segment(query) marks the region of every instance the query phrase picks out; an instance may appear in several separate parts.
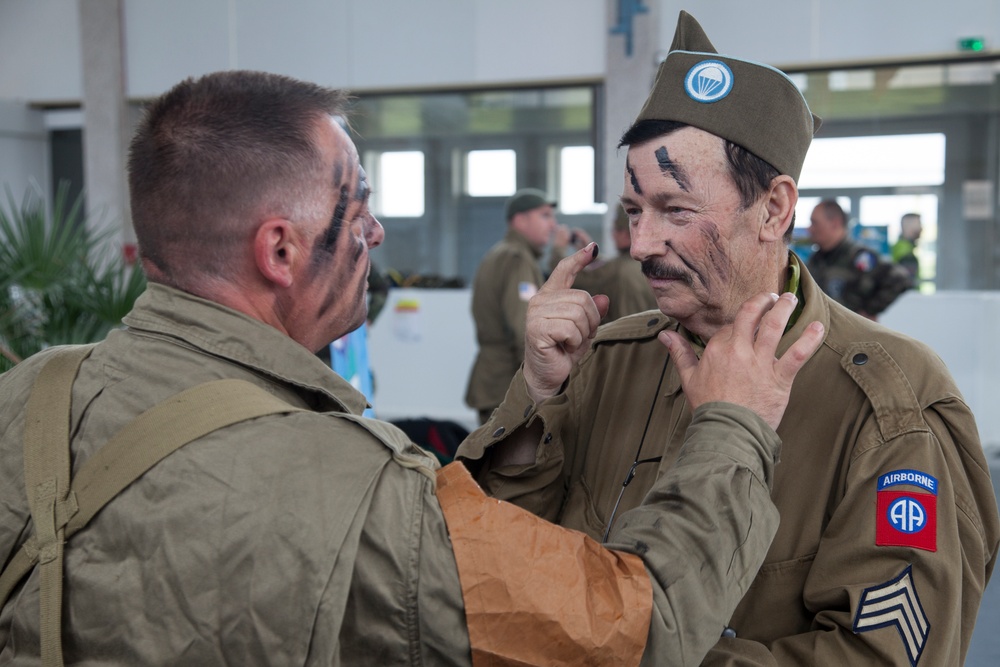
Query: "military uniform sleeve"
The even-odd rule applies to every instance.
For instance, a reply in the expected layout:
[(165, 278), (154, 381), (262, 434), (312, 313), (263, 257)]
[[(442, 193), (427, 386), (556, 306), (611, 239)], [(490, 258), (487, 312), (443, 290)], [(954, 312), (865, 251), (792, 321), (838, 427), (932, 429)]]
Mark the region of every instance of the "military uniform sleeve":
[(721, 640), (703, 664), (712, 666), (872, 664), (905, 666), (963, 664), (983, 592), (993, 567), (1000, 533), (993, 490), (971, 414), (959, 398), (940, 402), (923, 411), (922, 427), (903, 424), (898, 433), (883, 438), (872, 418), (864, 427), (848, 472), (842, 499), (833, 508), (803, 590), (803, 603), (813, 616), (812, 628), (808, 633), (780, 638), (768, 646), (736, 638)]
[(501, 299), (501, 306), (510, 335), (510, 343), (515, 353), (515, 358), (523, 360), (528, 301), (536, 293), (542, 282), (540, 272), (533, 259), (517, 256), (510, 262)]
[[(558, 424), (569, 419), (571, 404), (570, 390), (574, 382), (569, 383), (567, 391), (536, 405), (528, 395), (523, 376), (523, 370), (519, 370), (512, 381), (503, 402), (486, 423), (468, 436), (458, 448), (456, 458), (465, 461), (486, 493), (498, 499), (509, 501), (549, 521), (556, 521), (565, 495), (564, 464), (566, 459), (561, 431)], [(540, 426), (535, 462), (529, 465), (493, 467), (490, 460), (490, 449), (523, 429), (536, 425)]]
[(462, 580), (472, 653), (503, 658), (494, 664), (635, 664), (652, 665), (697, 665), (721, 634), (727, 620), (754, 577), (778, 526), (777, 512), (769, 496), (779, 442), (776, 434), (753, 413), (735, 405), (716, 403), (697, 409), (677, 464), (657, 481), (640, 507), (623, 514), (605, 550), (584, 534), (556, 527), (519, 508), (486, 499), (478, 488), (463, 493), (447, 467), (438, 488)]

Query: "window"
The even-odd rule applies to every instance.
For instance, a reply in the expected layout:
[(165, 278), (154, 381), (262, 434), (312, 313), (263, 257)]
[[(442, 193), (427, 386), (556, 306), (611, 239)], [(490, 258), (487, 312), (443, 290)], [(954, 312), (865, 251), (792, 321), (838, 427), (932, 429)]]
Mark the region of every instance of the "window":
[(895, 135), (818, 139), (813, 140), (805, 160), (799, 184), (800, 189), (861, 187), (941, 185), (944, 181), (945, 167), (945, 138), (943, 134), (928, 134)]
[(559, 194), (558, 198), (560, 213), (567, 214), (606, 213), (607, 204), (594, 202), (594, 186), (595, 170), (593, 146), (566, 146), (558, 149), (557, 181)]
[(387, 152), (366, 152), (365, 168), (368, 173), (372, 187), (371, 209), (376, 216), (393, 217), (422, 217), (425, 210), (424, 194), (425, 190), (424, 153), (420, 151), (391, 151)]
[(465, 186), (466, 195), (476, 197), (511, 196), (516, 190), (516, 155), (514, 150), (504, 149), (502, 150), (475, 150), (466, 153)]

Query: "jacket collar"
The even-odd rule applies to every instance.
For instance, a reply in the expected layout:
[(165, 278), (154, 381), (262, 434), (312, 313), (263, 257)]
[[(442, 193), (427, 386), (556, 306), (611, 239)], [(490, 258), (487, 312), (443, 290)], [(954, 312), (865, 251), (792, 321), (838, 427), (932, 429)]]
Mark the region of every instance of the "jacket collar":
[(249, 368), (314, 395), (319, 409), (340, 410), (360, 415), (368, 404), (364, 395), (335, 373), (315, 355), (285, 335), (267, 324), (219, 304), (164, 285), (150, 282), (130, 313), (123, 318), (123, 323), (133, 330), (173, 339), (184, 345)]

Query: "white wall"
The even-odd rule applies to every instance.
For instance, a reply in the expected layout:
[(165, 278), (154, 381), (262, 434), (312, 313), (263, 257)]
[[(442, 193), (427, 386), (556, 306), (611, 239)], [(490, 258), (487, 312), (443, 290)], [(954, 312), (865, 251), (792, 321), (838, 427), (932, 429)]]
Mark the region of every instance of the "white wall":
[[(614, 0), (200, 0), (124, 0), (127, 91), (132, 98), (155, 95), (185, 77), (225, 68), (261, 68), (355, 90), (491, 85), (603, 78), (607, 37), (606, 15), (618, 6)], [(883, 0), (659, 0), (662, 47), (668, 48), (679, 9), (686, 8), (696, 16), (720, 51), (779, 65), (822, 60), (852, 60), (893, 56), (916, 56), (955, 52), (958, 36), (983, 35), (992, 49), (1000, 48), (1000, 3), (995, 0), (951, 0), (945, 8), (939, 0), (912, 0), (906, 3)], [(81, 90), (78, 0), (0, 0), (0, 98), (45, 102), (80, 100)]]
[(9, 188), (18, 205), (29, 188), (38, 188), (40, 196), (47, 197), (50, 189), (50, 166), (47, 130), (42, 112), (28, 108), (22, 104), (0, 100), (0, 207), (7, 208), (9, 203), (4, 188)]
[(471, 431), (478, 426), (478, 414), (463, 403), (467, 380), (477, 350), (474, 325), (471, 315), (471, 289), (429, 289), (395, 288), (390, 290), (385, 308), (371, 329), (369, 337), (369, 358), (375, 381), (374, 408), (378, 417), (387, 420), (406, 418), (427, 418), (456, 421)]
[(669, 47), (680, 9), (685, 9), (697, 18), (719, 52), (779, 66), (824, 61), (849, 61), (922, 56), (956, 53), (959, 37), (984, 36), (990, 49), (1000, 49), (1000, 3), (995, 0), (907, 0), (699, 0), (661, 0), (661, 34), (664, 48)]

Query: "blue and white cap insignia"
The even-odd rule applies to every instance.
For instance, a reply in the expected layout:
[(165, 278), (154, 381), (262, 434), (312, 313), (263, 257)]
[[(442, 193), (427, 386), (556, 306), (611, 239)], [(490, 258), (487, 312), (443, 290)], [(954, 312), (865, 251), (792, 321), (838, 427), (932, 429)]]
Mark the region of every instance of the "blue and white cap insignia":
[(690, 68), (684, 80), (684, 88), (689, 97), (698, 102), (705, 103), (714, 103), (724, 98), (731, 92), (733, 85), (733, 73), (729, 66), (718, 60), (704, 60)]

